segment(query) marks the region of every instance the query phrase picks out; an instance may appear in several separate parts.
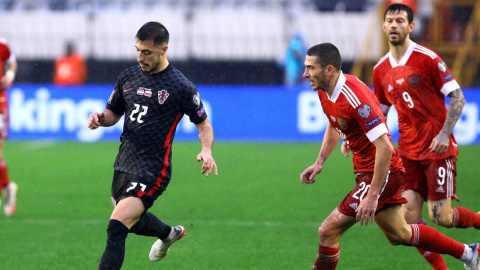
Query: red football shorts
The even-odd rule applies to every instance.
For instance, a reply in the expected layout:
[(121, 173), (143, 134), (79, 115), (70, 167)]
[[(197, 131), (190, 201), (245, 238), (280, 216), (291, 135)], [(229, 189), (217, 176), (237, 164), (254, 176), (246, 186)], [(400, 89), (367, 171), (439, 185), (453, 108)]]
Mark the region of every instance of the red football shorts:
[(458, 198), (455, 193), (456, 191), (456, 157), (453, 156), (445, 159), (431, 160), (421, 160), (423, 161), (412, 160), (402, 157), (403, 162), (406, 172), (403, 179), (401, 191), (409, 190), (413, 190), (420, 194), (425, 200), (436, 201), (452, 197), (458, 201)]
[[(366, 173), (356, 176), (356, 186), (344, 199), (337, 209), (343, 214), (351, 217), (355, 217), (358, 206), (368, 192), (373, 177), (373, 173)], [(392, 205), (402, 204), (407, 203), (407, 200), (401, 196), (400, 189), (402, 181), (402, 172), (399, 170), (395, 170), (390, 172), (382, 189), (378, 201), (377, 212), (382, 209), (385, 209)]]

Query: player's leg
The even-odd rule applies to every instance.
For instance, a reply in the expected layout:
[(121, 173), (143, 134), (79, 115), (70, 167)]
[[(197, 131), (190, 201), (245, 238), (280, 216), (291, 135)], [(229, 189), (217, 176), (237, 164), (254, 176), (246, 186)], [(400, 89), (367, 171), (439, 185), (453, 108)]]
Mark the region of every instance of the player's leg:
[[(115, 171), (112, 183), (112, 200), (115, 207), (112, 213), (107, 230), (107, 242), (106, 247), (99, 264), (99, 269), (105, 270), (116, 269), (120, 269), (123, 263), (125, 251), (125, 242), (131, 227), (137, 223), (146, 209), (145, 205), (135, 192), (141, 186), (137, 184), (142, 180), (133, 175), (123, 172)], [(134, 188), (132, 188), (132, 183), (136, 183)]]
[(118, 202), (111, 216), (107, 231), (107, 241), (106, 248), (101, 258), (99, 265), (99, 269), (106, 270), (115, 270), (120, 269), (123, 264), (125, 252), (125, 242), (130, 229), (140, 218), (145, 209), (141, 200), (137, 197), (128, 197)]
[[(423, 204), (428, 193), (427, 186), (427, 179), (426, 179), (423, 166), (420, 161), (412, 160), (402, 157), (404, 167), (407, 172), (403, 175), (402, 188), (402, 197), (406, 198), (408, 202), (402, 206), (403, 213), (406, 221), (409, 224), (418, 224), (427, 225), (422, 215), (422, 210)], [(427, 262), (436, 270), (449, 270), (441, 254), (429, 252), (417, 247), (417, 249)]]
[(339, 241), (342, 235), (352, 226), (356, 223), (356, 218), (342, 214), (337, 207), (324, 221), (319, 229), (319, 235), (320, 241), (317, 256), (313, 268), (315, 270), (333, 270), (337, 266), (340, 254), (340, 248)]
[(445, 236), (436, 230), (428, 226), (419, 224), (407, 224), (404, 218), (400, 205), (393, 205), (393, 206), (378, 212), (375, 219), (379, 227), (384, 233), (387, 238), (392, 245), (401, 245), (418, 247), (431, 252), (450, 255), (469, 265), (474, 264), (476, 268), (471, 268), (478, 270), (480, 266), (478, 260), (479, 251), (478, 250), (479, 245), (476, 244), (468, 246)]
[(0, 112), (0, 195), (3, 188), (4, 195), (3, 200), (4, 198), (4, 211), (6, 216), (10, 216), (14, 214), (17, 210), (16, 197), (18, 188), (17, 184), (9, 180), (8, 174), (7, 165), (3, 157), (3, 147), (5, 140), (6, 134), (3, 130), (3, 125), (6, 125), (5, 116)]
[(432, 221), (441, 226), (449, 228), (464, 228), (473, 227), (480, 230), (480, 215), (464, 207), (452, 207), (452, 197), (458, 200), (455, 194), (456, 190), (456, 158), (448, 158), (446, 159), (432, 161), (429, 165), (426, 172), (428, 179), (428, 206), (429, 216)]

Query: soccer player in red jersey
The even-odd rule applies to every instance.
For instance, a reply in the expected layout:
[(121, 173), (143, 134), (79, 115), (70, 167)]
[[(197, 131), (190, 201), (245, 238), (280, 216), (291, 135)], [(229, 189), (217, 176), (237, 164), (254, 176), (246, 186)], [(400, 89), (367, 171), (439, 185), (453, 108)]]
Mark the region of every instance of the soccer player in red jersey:
[(3, 156), (3, 148), (4, 142), (7, 137), (8, 125), (8, 103), (6, 90), (13, 84), (17, 69), (17, 62), (15, 56), (10, 49), (7, 40), (0, 37), (0, 195), (2, 190), (4, 191), (4, 211), (6, 216), (11, 216), (17, 211), (16, 196), (18, 187), (15, 182), (10, 181), (7, 172), (7, 166)]
[[(465, 101), (462, 90), (444, 61), (433, 51), (412, 41), (409, 36), (414, 27), (412, 10), (406, 4), (392, 4), (387, 9), (384, 16), (383, 28), (389, 44), (390, 50), (374, 68), (374, 84), (375, 92), (381, 104), (385, 117), (393, 104), (398, 112), (400, 137), (398, 149), (406, 171), (402, 185), (402, 194), (409, 202), (403, 206), (403, 211), (408, 224), (425, 224), (422, 214), (422, 207), (425, 200), (428, 204), (429, 217), (434, 223), (447, 228), (462, 228), (473, 227), (480, 230), (480, 215), (464, 207), (452, 207), (452, 197), (458, 201), (456, 194), (456, 164), (458, 148), (452, 131), (461, 114)], [(435, 270), (444, 270), (448, 268), (440, 255), (427, 253), (419, 248), (420, 253), (428, 260)], [(445, 104), (445, 96), (451, 97), (448, 111)]]
[(340, 255), (339, 241), (342, 235), (359, 220), (361, 225), (375, 221), (392, 245), (415, 246), (431, 252), (450, 255), (462, 261), (468, 269), (480, 270), (479, 249), (480, 244), (465, 245), (445, 236), (431, 227), (421, 224), (408, 225), (402, 212), (402, 206), (407, 200), (401, 196), (400, 191), (403, 173), (402, 161), (396, 148), (392, 145), (380, 104), (372, 91), (362, 82), (353, 76), (343, 74), (341, 70), (341, 57), (337, 48), (329, 43), (322, 43), (309, 49), (306, 56), (304, 77), (308, 79), (313, 90), (317, 90), (323, 110), (329, 120), (319, 155), (315, 163), (304, 170), (300, 176), (301, 183), (315, 183), (315, 176), (321, 172), (324, 164), (340, 139), (348, 143), (353, 154), (354, 172), (357, 176), (355, 188), (347, 195), (339, 206), (324, 221), (319, 229), (320, 242), (317, 257), (313, 269), (320, 270), (335, 269)]

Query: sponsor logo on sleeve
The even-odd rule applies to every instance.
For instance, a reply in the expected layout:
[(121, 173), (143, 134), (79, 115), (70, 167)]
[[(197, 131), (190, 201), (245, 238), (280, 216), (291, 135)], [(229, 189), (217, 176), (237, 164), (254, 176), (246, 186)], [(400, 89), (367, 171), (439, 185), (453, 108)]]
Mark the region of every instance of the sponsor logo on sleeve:
[(345, 119), (341, 118), (342, 117), (337, 117), (338, 124), (339, 124), (341, 128), (345, 130), (348, 129), (348, 125)]
[(358, 108), (357, 110), (357, 114), (361, 117), (367, 119), (371, 114), (371, 108), (369, 104), (365, 103), (363, 106)]
[(158, 92), (158, 98), (159, 104), (164, 104), (164, 103), (169, 96), (170, 95), (166, 90), (162, 90)]
[(367, 130), (374, 126), (375, 125), (381, 122), (381, 120), (379, 116), (376, 117), (364, 124), (364, 128)]
[(447, 64), (443, 61), (442, 61), (437, 64), (437, 65), (439, 69), (442, 73), (445, 73), (447, 70)]
[(200, 110), (199, 108), (198, 112), (197, 110), (197, 115), (200, 117), (205, 114), (205, 109), (203, 105)]
[(419, 85), (420, 81), (420, 76), (415, 74), (408, 77), (408, 83), (409, 83), (411, 87), (415, 88)]
[(198, 109), (200, 106), (200, 94), (197, 92), (193, 97), (193, 102), (196, 106)]
[(115, 91), (115, 89), (114, 89), (111, 94), (107, 102), (109, 104), (111, 104), (111, 102), (113, 98)]
[(450, 80), (454, 77), (453, 74), (454, 73), (450, 73), (442, 77), (442, 82), (446, 82)]

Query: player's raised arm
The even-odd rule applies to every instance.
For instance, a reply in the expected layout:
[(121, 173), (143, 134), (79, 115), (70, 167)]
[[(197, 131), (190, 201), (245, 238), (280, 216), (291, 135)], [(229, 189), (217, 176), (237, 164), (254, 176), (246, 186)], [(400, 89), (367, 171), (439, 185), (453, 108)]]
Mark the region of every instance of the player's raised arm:
[(301, 183), (305, 183), (310, 184), (315, 182), (314, 177), (322, 171), (323, 165), (337, 144), (339, 140), (340, 136), (331, 123), (329, 122), (326, 129), (324, 136), (323, 141), (318, 158), (314, 164), (307, 168), (301, 173), (300, 177)]
[(465, 99), (462, 91), (459, 87), (459, 89), (455, 90), (448, 94), (450, 98), (449, 106), (447, 113), (447, 117), (443, 126), (439, 134), (435, 137), (430, 146), (430, 152), (444, 153), (448, 150), (449, 142), (449, 138), (451, 134), (456, 123), (461, 115), (465, 103)]
[(99, 112), (94, 112), (89, 116), (88, 127), (93, 130), (101, 126), (108, 127), (114, 125), (121, 119), (121, 115), (117, 115), (112, 111), (108, 109), (106, 109), (102, 112), (98, 113)]
[(218, 175), (218, 170), (215, 161), (212, 156), (212, 151), (214, 139), (213, 129), (207, 118), (204, 121), (196, 125), (198, 129), (199, 135), (199, 139), (202, 146), (202, 150), (197, 156), (197, 161), (199, 162), (203, 160), (203, 163), (201, 171), (202, 174), (206, 172), (206, 176), (208, 177), (214, 168), (215, 175)]

